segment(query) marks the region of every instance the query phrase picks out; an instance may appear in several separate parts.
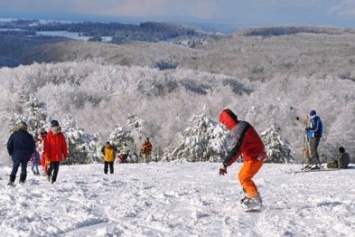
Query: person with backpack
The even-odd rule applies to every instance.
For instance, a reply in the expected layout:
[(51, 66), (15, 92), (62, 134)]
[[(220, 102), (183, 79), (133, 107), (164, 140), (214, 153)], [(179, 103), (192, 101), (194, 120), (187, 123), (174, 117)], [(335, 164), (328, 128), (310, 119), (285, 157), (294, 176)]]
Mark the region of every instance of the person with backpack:
[(262, 199), (259, 191), (252, 179), (254, 176), (260, 169), (262, 167), (267, 156), (264, 145), (260, 137), (252, 125), (245, 121), (240, 121), (234, 113), (229, 109), (225, 109), (221, 112), (219, 120), (229, 130), (229, 134), (231, 147), (229, 147), (227, 155), (224, 157), (222, 166), (219, 170), (219, 175), (225, 175), (227, 172), (227, 167), (231, 165), (242, 155), (244, 161), (238, 175), (238, 178), (246, 195), (241, 201), (242, 208), (246, 210), (260, 209), (262, 206)]
[(308, 163), (305, 167), (305, 169), (313, 170), (320, 169), (321, 164), (319, 159), (318, 148), (320, 141), (321, 138), (323, 134), (323, 124), (321, 118), (317, 115), (315, 110), (311, 110), (309, 114), (310, 119), (309, 124), (306, 128), (305, 131), (307, 132), (307, 136), (309, 143), (310, 154), (310, 158)]
[(13, 133), (10, 136), (7, 143), (7, 149), (8, 153), (11, 157), (13, 162), (12, 170), (10, 176), (10, 180), (8, 185), (13, 186), (15, 181), (17, 172), (20, 165), (21, 165), (21, 173), (19, 182), (23, 184), (26, 180), (27, 174), (27, 165), (31, 157), (35, 150), (35, 141), (32, 135), (27, 132), (27, 123), (21, 121), (18, 125), (18, 130)]

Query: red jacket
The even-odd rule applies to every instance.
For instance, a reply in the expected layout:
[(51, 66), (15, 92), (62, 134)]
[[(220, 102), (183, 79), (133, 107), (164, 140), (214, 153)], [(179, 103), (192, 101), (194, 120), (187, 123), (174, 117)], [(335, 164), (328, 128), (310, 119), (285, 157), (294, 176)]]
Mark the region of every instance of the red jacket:
[(45, 159), (48, 158), (51, 162), (56, 161), (60, 161), (64, 158), (68, 158), (68, 153), (66, 141), (64, 136), (61, 132), (57, 134), (54, 134), (52, 130), (50, 130), (47, 135), (45, 140), (44, 141), (44, 150), (43, 155)]
[(226, 158), (224, 160), (223, 164), (228, 166), (235, 162), (238, 158), (242, 154), (244, 161), (262, 161), (267, 158), (265, 147), (260, 137), (253, 127), (249, 123), (245, 121), (239, 121), (236, 116), (232, 111), (228, 110), (223, 110), (220, 116), (220, 122), (226, 126), (230, 130), (231, 136), (232, 141), (231, 142), (232, 146), (230, 148)]

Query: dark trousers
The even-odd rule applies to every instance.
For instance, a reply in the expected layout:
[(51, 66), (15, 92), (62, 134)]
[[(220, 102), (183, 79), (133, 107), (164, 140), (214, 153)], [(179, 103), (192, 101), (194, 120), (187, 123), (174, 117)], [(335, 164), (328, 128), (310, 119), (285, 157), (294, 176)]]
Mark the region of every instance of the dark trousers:
[(108, 165), (110, 168), (110, 173), (113, 174), (114, 172), (114, 162), (110, 162), (104, 161), (104, 173), (107, 174), (108, 172)]
[(319, 145), (320, 140), (321, 139), (316, 137), (314, 138), (310, 138), (309, 142), (310, 154), (310, 164), (320, 164), (319, 155), (317, 150)]
[[(59, 169), (59, 163), (61, 162), (57, 161), (54, 161), (56, 162), (52, 162), (51, 161), (50, 166), (48, 170), (47, 174), (50, 178), (52, 176), (52, 184), (54, 182), (56, 182), (57, 177)], [(52, 175), (52, 171), (53, 171), (53, 175)]]
[(15, 181), (17, 172), (20, 165), (21, 165), (21, 171), (20, 182), (25, 182), (27, 174), (27, 166), (28, 160), (16, 160), (12, 162), (14, 163), (13, 164), (12, 171), (10, 175), (10, 181), (13, 182)]

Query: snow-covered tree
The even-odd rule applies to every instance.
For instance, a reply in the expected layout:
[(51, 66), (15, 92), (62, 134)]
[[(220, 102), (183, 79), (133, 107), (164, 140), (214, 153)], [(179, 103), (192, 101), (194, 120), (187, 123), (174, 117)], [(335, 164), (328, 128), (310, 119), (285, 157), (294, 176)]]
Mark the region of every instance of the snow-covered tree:
[(102, 161), (102, 156), (100, 152), (97, 148), (97, 140), (98, 140), (96, 135), (89, 134), (85, 132), (82, 128), (78, 128), (74, 119), (69, 115), (67, 115), (63, 122), (60, 124), (62, 132), (64, 133), (67, 140), (68, 145), (69, 155), (68, 159), (63, 163), (71, 165), (72, 164), (85, 164)]
[(190, 162), (205, 161), (220, 161), (222, 156), (226, 153), (227, 148), (226, 141), (226, 133), (223, 129), (218, 123), (211, 119), (204, 113), (194, 117), (190, 120), (191, 126), (185, 129), (185, 131), (180, 134), (181, 138), (181, 142), (172, 152), (168, 158), (167, 155), (164, 155), (164, 159), (176, 160), (177, 159), (185, 159)]
[(285, 141), (281, 139), (281, 134), (280, 136), (281, 128), (277, 126), (273, 123), (271, 123), (270, 128), (269, 128), (261, 134), (261, 138), (263, 141), (265, 145), (267, 152), (268, 157), (267, 162), (276, 163), (287, 163), (292, 161), (293, 159), (291, 155), (291, 150), (289, 144)]
[(21, 121), (26, 122), (28, 127), (28, 132), (36, 138), (38, 135), (41, 129), (45, 127), (47, 123), (47, 117), (48, 117), (47, 113), (46, 104), (40, 101), (34, 96), (30, 95), (28, 99), (23, 98), (23, 102), (21, 99), (19, 110), (17, 114), (16, 112), (12, 117), (9, 125), (11, 133), (12, 132), (17, 129), (17, 124)]

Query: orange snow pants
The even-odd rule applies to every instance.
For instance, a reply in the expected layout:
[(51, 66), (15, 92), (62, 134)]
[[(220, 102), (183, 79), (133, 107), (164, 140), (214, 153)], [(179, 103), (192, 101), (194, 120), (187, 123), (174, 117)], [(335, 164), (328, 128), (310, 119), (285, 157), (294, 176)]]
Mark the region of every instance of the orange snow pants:
[(255, 184), (252, 180), (253, 177), (259, 170), (263, 165), (264, 161), (244, 161), (244, 162), (239, 172), (238, 177), (239, 180), (244, 190), (249, 198), (253, 198), (253, 197), (257, 196), (258, 192), (257, 188)]

